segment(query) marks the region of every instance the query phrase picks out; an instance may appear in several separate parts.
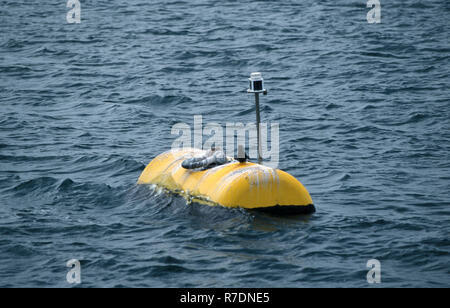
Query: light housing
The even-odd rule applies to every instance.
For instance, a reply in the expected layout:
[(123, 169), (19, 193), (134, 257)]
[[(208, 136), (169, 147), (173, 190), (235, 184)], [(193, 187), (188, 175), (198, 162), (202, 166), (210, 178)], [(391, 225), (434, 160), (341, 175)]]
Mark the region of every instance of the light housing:
[(253, 72), (255, 73), (251, 73), (249, 80), (249, 89), (246, 91), (249, 93), (266, 93), (267, 91), (264, 87), (264, 79), (262, 78), (262, 74), (259, 72)]

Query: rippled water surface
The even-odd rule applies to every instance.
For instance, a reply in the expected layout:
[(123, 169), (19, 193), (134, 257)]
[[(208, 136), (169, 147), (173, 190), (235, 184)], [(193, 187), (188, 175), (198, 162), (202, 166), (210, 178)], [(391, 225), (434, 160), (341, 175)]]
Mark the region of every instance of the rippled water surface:
[[(66, 287), (67, 260), (74, 258), (82, 262), (82, 286), (173, 287), (316, 287), (328, 286), (366, 287), (367, 260), (375, 258), (381, 262), (382, 286), (450, 286), (450, 101), (449, 94), (450, 76), (450, 4), (447, 0), (411, 1), (381, 1), (381, 24), (368, 24), (365, 0), (343, 1), (294, 0), (268, 1), (153, 1), (135, 0), (81, 1), (81, 24), (66, 23), (66, 0), (38, 1), (0, 0), (0, 286)], [(283, 217), (187, 203), (184, 199), (134, 184), (145, 166), (153, 157), (169, 149), (176, 137), (170, 131), (177, 121), (193, 125), (193, 115), (203, 115), (203, 122), (254, 122), (253, 98), (246, 93), (248, 73), (262, 70), (270, 94), (261, 98), (263, 121), (280, 123), (280, 168), (300, 179), (310, 192), (318, 211), (310, 216)]]

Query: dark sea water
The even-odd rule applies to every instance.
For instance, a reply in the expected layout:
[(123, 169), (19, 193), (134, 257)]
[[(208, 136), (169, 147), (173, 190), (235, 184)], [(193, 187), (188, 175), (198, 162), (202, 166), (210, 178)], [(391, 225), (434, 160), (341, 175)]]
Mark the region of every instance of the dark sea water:
[[(368, 287), (366, 262), (371, 258), (381, 261), (381, 287), (450, 287), (450, 4), (449, 0), (407, 1), (381, 1), (381, 24), (368, 24), (366, 0), (191, 1), (81, 1), (81, 24), (66, 23), (66, 0), (38, 1), (0, 0), (0, 287), (68, 287), (66, 261), (74, 258), (81, 261), (81, 287)], [(262, 121), (280, 124), (280, 168), (297, 177), (310, 192), (317, 210), (314, 215), (286, 217), (187, 203), (183, 198), (136, 185), (139, 175), (152, 158), (169, 149), (176, 136), (170, 134), (172, 126), (179, 121), (193, 125), (193, 115), (203, 115), (203, 122), (254, 122), (254, 99), (246, 93), (248, 75), (255, 71), (262, 71), (270, 94), (261, 98)]]

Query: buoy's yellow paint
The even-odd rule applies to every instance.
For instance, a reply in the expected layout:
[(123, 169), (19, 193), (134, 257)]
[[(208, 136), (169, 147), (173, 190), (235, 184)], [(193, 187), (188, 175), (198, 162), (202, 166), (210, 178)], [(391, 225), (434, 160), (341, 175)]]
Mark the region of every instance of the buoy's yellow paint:
[(184, 169), (181, 165), (182, 161), (197, 155), (202, 155), (206, 151), (190, 148), (167, 151), (153, 159), (140, 176), (137, 184), (155, 184), (191, 197), (198, 201), (204, 201), (208, 203), (217, 204), (227, 207), (240, 207), (249, 209), (266, 208), (277, 206), (288, 207), (300, 207), (307, 206), (314, 211), (313, 202), (308, 192), (300, 182), (288, 173), (280, 170), (249, 162), (244, 163), (232, 162), (201, 171)]

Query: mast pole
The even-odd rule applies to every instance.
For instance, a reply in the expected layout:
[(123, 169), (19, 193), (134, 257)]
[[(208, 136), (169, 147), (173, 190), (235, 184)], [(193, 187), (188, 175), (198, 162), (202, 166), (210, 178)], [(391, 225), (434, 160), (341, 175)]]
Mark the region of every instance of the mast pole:
[(258, 160), (258, 164), (261, 164), (262, 160), (262, 154), (261, 156), (262, 148), (261, 150), (260, 131), (260, 111), (259, 98), (259, 94), (257, 91), (255, 94), (256, 115), (256, 119), (257, 137), (257, 144)]

